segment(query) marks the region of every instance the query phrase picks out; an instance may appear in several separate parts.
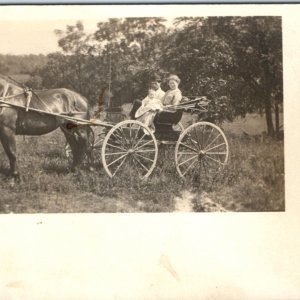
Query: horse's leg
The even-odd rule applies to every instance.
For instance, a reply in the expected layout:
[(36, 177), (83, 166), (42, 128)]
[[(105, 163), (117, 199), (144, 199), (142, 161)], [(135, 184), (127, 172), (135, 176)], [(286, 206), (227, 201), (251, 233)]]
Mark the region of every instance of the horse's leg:
[(71, 168), (72, 171), (75, 171), (76, 167), (82, 162), (87, 151), (88, 143), (88, 141), (86, 135), (81, 130), (73, 129), (68, 129), (63, 125), (62, 124), (61, 129), (65, 136), (67, 141), (69, 144), (71, 148), (73, 156), (73, 160)]
[(1, 128), (0, 135), (0, 139), (4, 149), (9, 159), (10, 167), (10, 172), (13, 177), (18, 180), (19, 180), (19, 173), (17, 168), (16, 157), (16, 146), (15, 131), (12, 129), (8, 127), (5, 126)]

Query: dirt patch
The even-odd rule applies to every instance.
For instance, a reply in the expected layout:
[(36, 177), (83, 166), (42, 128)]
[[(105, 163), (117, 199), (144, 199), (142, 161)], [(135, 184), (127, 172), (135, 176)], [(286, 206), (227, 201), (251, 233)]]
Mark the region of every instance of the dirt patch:
[(196, 194), (198, 193), (193, 193), (187, 190), (186, 190), (182, 192), (181, 197), (175, 197), (174, 202), (175, 200), (175, 212), (191, 212), (195, 211), (202, 212), (228, 212), (228, 210), (224, 208), (221, 204), (215, 202), (211, 199), (209, 198), (207, 193), (204, 192), (200, 195)]

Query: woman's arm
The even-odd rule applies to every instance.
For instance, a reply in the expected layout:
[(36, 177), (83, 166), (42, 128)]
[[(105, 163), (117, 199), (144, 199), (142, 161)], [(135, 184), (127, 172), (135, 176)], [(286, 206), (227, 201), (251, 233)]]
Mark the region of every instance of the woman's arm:
[(172, 100), (172, 105), (178, 105), (180, 102), (182, 98), (182, 94), (180, 90), (178, 89), (175, 93)]

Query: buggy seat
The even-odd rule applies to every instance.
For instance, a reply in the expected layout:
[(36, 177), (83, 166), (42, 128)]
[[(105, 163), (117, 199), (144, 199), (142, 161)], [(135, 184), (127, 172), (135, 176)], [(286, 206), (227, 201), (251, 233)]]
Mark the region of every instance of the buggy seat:
[[(160, 140), (167, 140), (165, 141), (177, 140), (181, 132), (173, 130), (173, 126), (178, 124), (182, 117), (183, 111), (184, 110), (173, 110), (165, 108), (163, 111), (157, 113), (154, 119), (155, 131), (155, 136)], [(140, 107), (142, 102), (140, 100), (136, 100), (133, 102), (133, 106), (130, 115), (132, 119), (135, 119), (135, 113), (139, 107)]]
[(154, 119), (155, 130), (155, 134), (158, 139), (163, 140), (177, 140), (179, 136), (180, 132), (175, 130), (174, 130), (173, 126), (178, 124), (181, 119), (183, 114), (183, 110), (168, 110), (166, 109), (162, 111), (157, 113)]

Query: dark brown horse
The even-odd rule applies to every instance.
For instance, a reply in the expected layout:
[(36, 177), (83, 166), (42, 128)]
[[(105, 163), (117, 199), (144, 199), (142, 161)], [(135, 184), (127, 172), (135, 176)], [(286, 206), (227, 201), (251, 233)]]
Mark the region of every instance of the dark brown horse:
[[(70, 90), (64, 88), (33, 92), (30, 97), (25, 93), (23, 88), (11, 82), (0, 77), (0, 100), (16, 105), (25, 107), (28, 105), (28, 110), (0, 103), (0, 140), (9, 159), (11, 175), (17, 179), (19, 175), (16, 160), (16, 135), (42, 135), (50, 132), (60, 127), (71, 147), (73, 154), (72, 170), (81, 162), (88, 147), (88, 142), (87, 131), (85, 127), (78, 127), (71, 122), (62, 117), (50, 115), (51, 113), (58, 114), (69, 114), (84, 119), (88, 119), (88, 109), (87, 100), (82, 96)], [(45, 114), (30, 110), (30, 108), (45, 111)]]

